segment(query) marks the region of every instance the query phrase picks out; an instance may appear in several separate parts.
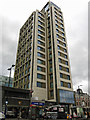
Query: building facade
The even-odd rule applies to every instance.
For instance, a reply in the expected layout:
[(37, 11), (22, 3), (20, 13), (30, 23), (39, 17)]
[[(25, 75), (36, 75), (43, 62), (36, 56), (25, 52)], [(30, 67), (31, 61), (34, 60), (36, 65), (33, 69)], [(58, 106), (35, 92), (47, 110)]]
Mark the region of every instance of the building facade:
[(75, 102), (77, 107), (81, 107), (90, 108), (90, 97), (87, 93), (83, 93), (82, 89), (77, 89), (77, 91), (75, 93)]
[(66, 35), (65, 31), (63, 14), (60, 8), (52, 2), (50, 0), (42, 9), (41, 11), (35, 10), (27, 20), (20, 30), (18, 47), (16, 61), (14, 79), (14, 87), (19, 88), (29, 89), (33, 89), (33, 96), (31, 97), (36, 97), (40, 100), (43, 100), (57, 103), (66, 104), (74, 104), (74, 98), (72, 82), (70, 67), (68, 52), (68, 48), (67, 44)]
[(8, 76), (4, 76), (0, 75), (0, 86), (4, 86), (9, 87), (7, 86), (12, 87), (13, 87), (13, 82), (14, 78), (10, 78), (10, 84), (9, 81), (9, 77)]

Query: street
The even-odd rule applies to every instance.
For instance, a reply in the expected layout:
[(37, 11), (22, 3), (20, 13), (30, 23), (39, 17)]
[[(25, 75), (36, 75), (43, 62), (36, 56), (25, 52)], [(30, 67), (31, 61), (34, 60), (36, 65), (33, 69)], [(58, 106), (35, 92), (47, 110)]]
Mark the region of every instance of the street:
[[(85, 119), (83, 118), (79, 118), (75, 119), (77, 118), (74, 118), (70, 119), (54, 119), (57, 120), (90, 120), (90, 118)], [(13, 118), (10, 118), (5, 120), (34, 120), (32, 119), (26, 119), (18, 118), (20, 119), (16, 118), (17, 119)], [(38, 119), (35, 120), (55, 120), (53, 119), (43, 119), (38, 118)]]

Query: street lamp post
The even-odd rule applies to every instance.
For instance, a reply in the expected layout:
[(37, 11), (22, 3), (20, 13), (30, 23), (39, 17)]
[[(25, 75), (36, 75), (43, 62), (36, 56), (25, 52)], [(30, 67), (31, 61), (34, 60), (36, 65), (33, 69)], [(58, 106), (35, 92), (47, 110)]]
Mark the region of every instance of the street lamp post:
[(31, 89), (29, 93), (29, 118), (31, 118), (31, 103), (32, 93), (35, 92)]
[(10, 72), (9, 77), (8, 88), (10, 86), (10, 82), (11, 76), (11, 72), (12, 68), (16, 65), (12, 65), (11, 67), (6, 70), (9, 70)]
[(78, 90), (80, 86), (84, 86), (83, 85), (79, 85), (78, 88)]
[[(5, 118), (6, 118), (6, 113), (7, 113), (7, 104), (8, 104), (8, 93), (7, 93), (7, 97), (5, 98)], [(9, 82), (8, 82), (8, 88), (10, 84), (10, 79), (11, 79), (11, 71), (13, 67), (16, 65), (12, 65), (10, 68), (6, 69), (10, 71), (10, 74), (9, 74)], [(8, 91), (7, 92), (8, 92)]]

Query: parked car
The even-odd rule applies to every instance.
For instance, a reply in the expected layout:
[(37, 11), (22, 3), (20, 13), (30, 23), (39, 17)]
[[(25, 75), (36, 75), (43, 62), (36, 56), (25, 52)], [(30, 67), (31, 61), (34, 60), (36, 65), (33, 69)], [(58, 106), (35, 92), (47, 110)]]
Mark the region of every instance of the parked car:
[(0, 120), (5, 120), (5, 116), (3, 112), (0, 112)]
[(15, 116), (14, 112), (12, 111), (7, 111), (6, 116), (6, 118), (14, 118)]

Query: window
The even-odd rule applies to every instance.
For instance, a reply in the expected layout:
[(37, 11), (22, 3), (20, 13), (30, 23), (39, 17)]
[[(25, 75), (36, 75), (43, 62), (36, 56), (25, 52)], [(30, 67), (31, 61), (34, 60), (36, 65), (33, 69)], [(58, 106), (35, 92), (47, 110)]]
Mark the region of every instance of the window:
[(59, 57), (60, 56), (60, 52), (58, 52)]
[(26, 63), (26, 69), (28, 67), (28, 63)]
[(40, 21), (37, 22), (41, 25), (42, 25), (42, 22)]
[(60, 64), (59, 66), (59, 70), (62, 70), (62, 66)]
[(69, 62), (65, 61), (65, 64), (68, 65), (68, 63)]
[(50, 30), (48, 33), (49, 37), (51, 34)]
[(58, 46), (58, 50), (60, 50), (60, 46)]
[(61, 59), (59, 57), (58, 61), (61, 63)]
[(29, 59), (29, 64), (30, 66), (31, 62)]
[(42, 19), (39, 15), (38, 18), (39, 20), (43, 20)]
[(63, 22), (63, 20), (59, 20), (61, 21), (62, 24)]
[(58, 25), (56, 23), (56, 28), (58, 28)]
[(38, 45), (37, 49), (40, 50), (40, 47)]
[(30, 88), (30, 83), (28, 83), (28, 88)]
[(61, 27), (63, 27), (63, 24), (60, 24)]
[(39, 53), (38, 51), (37, 56), (44, 58), (45, 58), (45, 55), (41, 53)]
[(41, 12), (40, 14), (39, 12), (38, 15), (42, 16)]
[(60, 17), (61, 18), (62, 18), (61, 14)]
[(63, 43), (63, 46), (66, 47), (66, 45), (67, 44)]
[(38, 58), (37, 63), (45, 65), (45, 61), (39, 59)]
[(45, 79), (45, 75), (39, 74), (38, 72), (37, 77), (37, 78), (42, 79), (46, 80)]
[(27, 81), (27, 77), (25, 77), (25, 84)]
[(38, 30), (38, 33), (41, 34), (42, 34), (42, 31)]
[(37, 82), (37, 87), (41, 87), (41, 83), (39, 82)]
[(65, 58), (67, 58), (67, 55), (64, 55)]
[(39, 66), (37, 66), (37, 70), (42, 71), (42, 68)]
[(61, 30), (64, 32), (64, 31), (63, 27)]
[(38, 46), (37, 49), (41, 51), (45, 52), (45, 49), (41, 47)]
[(59, 23), (57, 22), (59, 21), (55, 20), (56, 23)]
[(37, 82), (37, 87), (40, 87), (45, 88), (46, 86), (46, 84), (45, 83)]
[(57, 28), (56, 30), (57, 34), (59, 31)]
[(53, 74), (50, 74), (50, 80), (53, 80)]
[(30, 75), (28, 75), (28, 80), (30, 80)]
[(42, 61), (38, 59), (37, 62), (38, 63), (42, 64)]
[(52, 67), (51, 68), (50, 66), (49, 71), (52, 72)]
[(40, 58), (42, 56), (41, 53), (37, 53), (37, 54)]
[(22, 72), (22, 76), (24, 76), (24, 72)]
[(30, 68), (29, 67), (28, 72), (30, 72)]
[(63, 86), (63, 81), (61, 81), (61, 86)]
[(50, 83), (50, 88), (53, 88), (53, 82)]
[(74, 92), (70, 91), (62, 90), (59, 91), (60, 101), (62, 103), (73, 103), (74, 104), (75, 103), (74, 98)]
[(38, 34), (38, 39), (42, 39), (43, 38), (39, 35)]
[(49, 48), (51, 45), (51, 40), (49, 43)]
[(26, 83), (24, 86), (25, 90), (26, 88)]
[(58, 45), (59, 44), (59, 40), (57, 40)]
[(25, 74), (27, 74), (27, 70), (25, 70)]
[(49, 58), (52, 58), (52, 54), (49, 54)]
[(49, 41), (51, 40), (51, 36), (48, 37)]
[(43, 67), (37, 66), (37, 70), (40, 71), (45, 72), (45, 68)]
[(63, 74), (61, 72), (60, 74), (60, 78), (63, 78)]
[(68, 88), (71, 88), (71, 84), (69, 82), (68, 84)]
[(70, 76), (68, 75), (67, 74), (67, 79), (70, 80)]
[(56, 34), (57, 38), (59, 38), (59, 36), (60, 35)]
[(64, 48), (64, 52), (67, 52), (66, 48), (65, 50)]
[(55, 14), (55, 19), (57, 19), (57, 16)]
[(65, 41), (64, 37), (63, 40), (64, 41)]
[(39, 29), (43, 29), (42, 28), (39, 24), (38, 27)]
[(38, 44), (43, 45), (41, 46), (45, 46), (45, 43), (42, 42), (38, 40)]
[(53, 91), (54, 90), (50, 91), (50, 96), (53, 97)]
[(66, 34), (62, 33), (63, 36), (66, 36), (64, 35)]
[(49, 64), (52, 64), (52, 60), (49, 60)]
[(66, 68), (66, 71), (69, 72), (69, 70), (70, 69)]
[(52, 48), (51, 50), (51, 45), (49, 48), (49, 52), (51, 52)]

